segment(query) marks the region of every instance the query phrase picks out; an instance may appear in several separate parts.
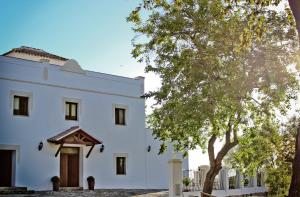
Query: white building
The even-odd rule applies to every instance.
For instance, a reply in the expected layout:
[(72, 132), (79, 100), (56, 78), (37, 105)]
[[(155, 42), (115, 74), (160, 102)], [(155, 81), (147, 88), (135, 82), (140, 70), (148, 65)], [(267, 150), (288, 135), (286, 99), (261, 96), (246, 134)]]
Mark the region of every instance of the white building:
[[(87, 188), (87, 176), (94, 176), (96, 181), (95, 188), (149, 188), (153, 189), (168, 188), (168, 160), (173, 156), (170, 151), (162, 155), (157, 155), (160, 143), (154, 140), (150, 132), (145, 127), (145, 100), (141, 97), (144, 93), (144, 77), (129, 78), (83, 70), (76, 61), (57, 56), (38, 49), (26, 47), (21, 47), (12, 50), (0, 56), (0, 110), (0, 186), (23, 186), (36, 190), (52, 190), (51, 176), (59, 176), (63, 187), (80, 187)], [(184, 160), (184, 168), (188, 169), (188, 161)]]

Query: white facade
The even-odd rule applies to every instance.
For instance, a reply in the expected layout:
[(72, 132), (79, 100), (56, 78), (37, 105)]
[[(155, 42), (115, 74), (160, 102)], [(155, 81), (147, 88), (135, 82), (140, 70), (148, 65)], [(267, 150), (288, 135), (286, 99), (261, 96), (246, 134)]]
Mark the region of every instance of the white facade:
[[(63, 144), (66, 146), (79, 147), (79, 186), (87, 189), (87, 176), (95, 176), (95, 188), (118, 188), (163, 189), (168, 188), (168, 161), (172, 156), (171, 151), (161, 155), (157, 155), (160, 143), (154, 140), (149, 130), (145, 129), (145, 100), (140, 96), (144, 94), (144, 77), (128, 78), (82, 70), (73, 60), (63, 66), (11, 57), (0, 56), (0, 107), (1, 111), (0, 118), (0, 150), (13, 150), (12, 157), (12, 186), (24, 186), (36, 190), (52, 190), (52, 184), (50, 180), (52, 176), (60, 176), (60, 156), (54, 157), (59, 146), (46, 140), (73, 126), (78, 126), (92, 136), (103, 141), (104, 151), (100, 152), (100, 145), (96, 145), (88, 158), (85, 158), (90, 148), (83, 145)], [(13, 115), (14, 95), (28, 97), (29, 116)], [(65, 120), (65, 101), (78, 102), (78, 121)], [(116, 156), (126, 157), (126, 175), (116, 175)], [(116, 106), (126, 109), (125, 119), (126, 125), (115, 125), (115, 110)], [(41, 141), (44, 147), (39, 152), (38, 147)], [(186, 159), (183, 166), (186, 170), (188, 164)], [(151, 150), (147, 152), (150, 145)]]

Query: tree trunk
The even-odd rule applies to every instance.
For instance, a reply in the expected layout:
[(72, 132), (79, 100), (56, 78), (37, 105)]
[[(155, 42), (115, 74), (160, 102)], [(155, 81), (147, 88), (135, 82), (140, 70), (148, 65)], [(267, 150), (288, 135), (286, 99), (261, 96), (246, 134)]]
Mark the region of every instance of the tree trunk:
[[(215, 178), (222, 168), (222, 161), (229, 151), (238, 144), (237, 132), (237, 128), (233, 128), (231, 124), (231, 121), (229, 121), (228, 126), (228, 131), (227, 129), (225, 139), (225, 143), (221, 149), (215, 157), (214, 146), (214, 144), (217, 138), (216, 135), (212, 135), (208, 143), (208, 153), (210, 164), (210, 168), (206, 175), (206, 176), (203, 189), (201, 195), (203, 197), (207, 197), (211, 196), (212, 191)], [(233, 133), (233, 139), (230, 138)]]
[(299, 43), (300, 41), (300, 1), (298, 0), (288, 0), (289, 2), (289, 4), (295, 19), (297, 31), (298, 31)]
[(297, 131), (296, 144), (295, 153), (295, 157), (293, 162), (292, 177), (291, 184), (289, 190), (289, 197), (300, 197), (300, 161), (300, 144), (299, 146), (300, 140), (300, 126), (299, 124)]
[(210, 166), (210, 168), (206, 175), (205, 181), (204, 183), (203, 192), (201, 196), (204, 197), (210, 196), (205, 194), (211, 194), (213, 189), (213, 186), (215, 178), (222, 168), (221, 161), (216, 161), (213, 166)]
[[(300, 125), (299, 125), (297, 130), (295, 155), (293, 163), (292, 174), (292, 178), (290, 187), (289, 192), (289, 197), (300, 197)], [(300, 0), (289, 0), (289, 4), (295, 19), (297, 31), (298, 31), (299, 45), (300, 43)]]

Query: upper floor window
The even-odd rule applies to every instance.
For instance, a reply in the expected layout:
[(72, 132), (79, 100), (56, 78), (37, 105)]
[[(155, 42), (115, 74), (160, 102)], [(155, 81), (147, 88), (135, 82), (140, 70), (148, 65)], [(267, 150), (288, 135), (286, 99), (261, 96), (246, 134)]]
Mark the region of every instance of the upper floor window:
[(13, 108), (13, 114), (16, 115), (20, 115), (27, 116), (29, 115), (28, 111), (29, 105), (29, 97), (21, 96), (14, 95)]
[(126, 157), (116, 157), (116, 174), (119, 175), (125, 175), (126, 173)]
[(115, 124), (119, 125), (123, 125), (127, 124), (125, 122), (125, 109), (123, 108), (115, 108)]
[(65, 119), (68, 120), (78, 120), (78, 103), (70, 102), (66, 102), (65, 105)]

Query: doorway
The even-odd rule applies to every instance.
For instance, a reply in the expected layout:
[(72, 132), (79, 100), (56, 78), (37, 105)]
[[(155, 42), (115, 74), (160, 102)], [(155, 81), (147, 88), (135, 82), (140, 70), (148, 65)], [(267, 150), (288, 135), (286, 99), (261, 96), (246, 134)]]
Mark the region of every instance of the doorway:
[(11, 150), (0, 150), (0, 187), (11, 187), (12, 185), (12, 155), (13, 151)]
[(63, 187), (79, 187), (79, 148), (75, 147), (63, 147), (60, 152), (60, 186)]

